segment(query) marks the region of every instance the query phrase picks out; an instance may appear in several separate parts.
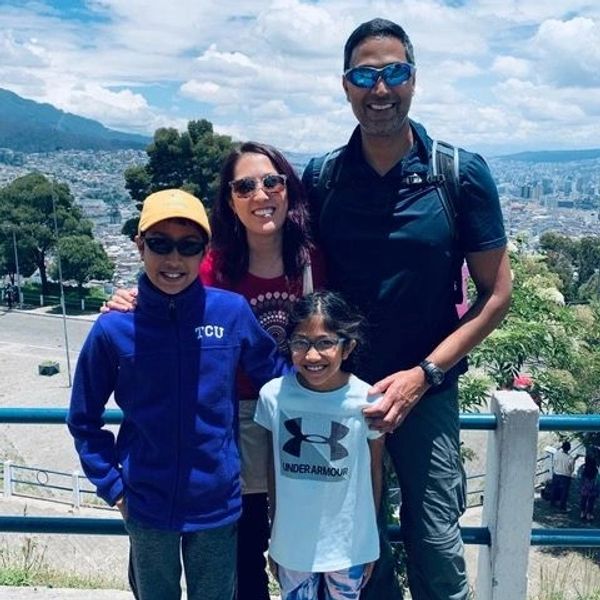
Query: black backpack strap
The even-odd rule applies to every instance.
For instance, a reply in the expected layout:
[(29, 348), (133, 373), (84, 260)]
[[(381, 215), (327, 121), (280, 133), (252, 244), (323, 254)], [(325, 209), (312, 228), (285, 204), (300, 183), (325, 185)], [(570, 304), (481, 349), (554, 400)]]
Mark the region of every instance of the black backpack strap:
[(340, 176), (343, 154), (345, 150), (346, 146), (342, 146), (313, 161), (311, 183), (313, 190), (311, 212), (318, 231), (321, 229), (321, 223), (324, 211), (332, 196), (334, 188)]
[[(459, 233), (457, 224), (460, 194), (459, 153), (457, 147), (439, 140), (433, 140), (430, 164), (430, 170), (434, 180), (440, 178), (440, 197), (450, 225), (452, 235), (460, 250), (460, 245)], [(462, 266), (464, 259), (463, 253), (459, 251), (457, 254), (456, 263), (454, 267), (454, 298), (457, 305), (463, 301), (462, 285)]]
[(448, 217), (453, 236), (458, 240), (458, 229), (456, 225), (458, 214), (458, 205), (460, 193), (459, 168), (459, 159), (458, 148), (445, 142), (438, 140), (433, 140), (431, 155), (430, 168), (434, 177), (442, 176), (441, 193), (441, 199)]

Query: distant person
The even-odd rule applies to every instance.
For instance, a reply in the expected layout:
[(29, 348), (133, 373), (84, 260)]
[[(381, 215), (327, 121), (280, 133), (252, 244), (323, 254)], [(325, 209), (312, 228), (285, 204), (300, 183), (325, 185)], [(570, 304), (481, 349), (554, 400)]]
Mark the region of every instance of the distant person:
[[(469, 593), (463, 546), (458, 522), (465, 505), (465, 488), (459, 446), (458, 376), (467, 370), (466, 355), (499, 325), (510, 304), (511, 280), (504, 228), (497, 189), (489, 169), (481, 155), (457, 149), (458, 190), (455, 197), (456, 218), (445, 202), (441, 177), (433, 177), (432, 153), (433, 141), (423, 126), (408, 117), (418, 77), (413, 46), (402, 26), (379, 17), (358, 26), (347, 39), (344, 49), (342, 87), (358, 123), (347, 145), (330, 155), (312, 159), (302, 177), (307, 187), (319, 245), (327, 261), (329, 284), (369, 319), (369, 352), (355, 374), (373, 385), (373, 392), (385, 394), (380, 402), (364, 410), (374, 421), (373, 426), (389, 433), (386, 444), (398, 476), (402, 496), (401, 519), (407, 558), (407, 574), (412, 597), (418, 600), (467, 600)], [(392, 600), (398, 598), (390, 562), (383, 554), (364, 593), (365, 598)], [(464, 257), (477, 294), (462, 318), (457, 315), (455, 282)]]
[(370, 385), (351, 374), (356, 346), (362, 343), (362, 319), (334, 292), (317, 292), (300, 299), (291, 311), (289, 347), (296, 373), (273, 380), (261, 388), (255, 421), (269, 431), (272, 442), (274, 473), (274, 487), (269, 494), (272, 522), (271, 542), (269, 549), (270, 564), (281, 589), (281, 600), (317, 600), (319, 588), (323, 587), (325, 600), (358, 599), (380, 553), (376, 517), (381, 495), (384, 438), (380, 432), (370, 430), (361, 409), (378, 399), (369, 395)]
[(600, 485), (598, 469), (598, 464), (594, 457), (589, 454), (586, 455), (584, 464), (581, 469), (580, 490), (580, 518), (583, 520), (592, 521), (594, 518), (594, 508), (596, 500), (600, 492)]
[[(85, 342), (79, 358), (67, 421), (85, 472), (102, 499), (121, 510), (129, 536), (137, 599), (143, 600), (179, 600), (182, 556), (189, 600), (230, 600), (235, 596), (236, 524), (241, 512), (240, 464), (235, 431), (235, 373), (240, 365), (257, 387), (285, 371), (285, 361), (278, 356), (276, 344), (258, 323), (243, 296), (203, 286), (197, 273), (211, 233), (203, 203), (182, 190), (166, 190), (150, 195), (143, 204), (136, 241), (146, 271), (139, 280), (136, 312), (112, 311), (99, 317)], [(112, 392), (124, 416), (116, 441), (112, 433), (103, 428), (102, 414)]]
[(15, 289), (13, 285), (9, 282), (5, 285), (4, 292), (4, 296), (8, 309), (11, 310), (15, 301)]
[(553, 463), (552, 490), (552, 495), (551, 506), (558, 506), (561, 510), (566, 511), (572, 475), (574, 470), (574, 458), (570, 456), (571, 445), (569, 441), (564, 441), (560, 449), (554, 454)]
[[(279, 150), (266, 144), (248, 141), (235, 148), (224, 161), (220, 176), (220, 185), (211, 216), (211, 245), (200, 267), (200, 278), (204, 284), (233, 291), (244, 296), (261, 325), (277, 342), (282, 350), (287, 349), (286, 331), (289, 311), (298, 298), (323, 286), (325, 277), (323, 261), (310, 239), (308, 206), (304, 189), (292, 166)], [(239, 438), (241, 461), (243, 511), (238, 526), (237, 600), (269, 600), (269, 584), (265, 557), (270, 533), (267, 502), (267, 461), (269, 446), (266, 431), (253, 421), (259, 389), (241, 368), (237, 378), (237, 394), (239, 398)], [(109, 309), (130, 310), (135, 306), (135, 294), (120, 289), (108, 304)]]

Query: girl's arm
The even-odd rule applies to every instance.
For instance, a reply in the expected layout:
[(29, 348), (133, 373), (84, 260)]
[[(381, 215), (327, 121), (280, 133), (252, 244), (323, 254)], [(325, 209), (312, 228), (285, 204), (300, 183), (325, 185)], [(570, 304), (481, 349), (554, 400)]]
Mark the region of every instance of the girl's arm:
[[(371, 461), (371, 474), (374, 504), (376, 514), (378, 514), (381, 502), (383, 470), (382, 466), (383, 460), (383, 455), (385, 440), (385, 436), (383, 435), (375, 439), (368, 439)], [(366, 565), (363, 577), (361, 585), (363, 589), (371, 577), (376, 560)]]
[(380, 512), (379, 511), (381, 500), (383, 471), (382, 467), (383, 459), (383, 453), (385, 441), (385, 435), (378, 438), (368, 440), (371, 459), (371, 472), (373, 495), (376, 513)]
[[(269, 519), (271, 532), (273, 525), (275, 516), (276, 504), (276, 495), (275, 478), (274, 463), (273, 440), (273, 436), (271, 431), (268, 432), (268, 459), (267, 482), (268, 503)], [(269, 568), (274, 578), (278, 581), (277, 564), (269, 554), (268, 559)]]

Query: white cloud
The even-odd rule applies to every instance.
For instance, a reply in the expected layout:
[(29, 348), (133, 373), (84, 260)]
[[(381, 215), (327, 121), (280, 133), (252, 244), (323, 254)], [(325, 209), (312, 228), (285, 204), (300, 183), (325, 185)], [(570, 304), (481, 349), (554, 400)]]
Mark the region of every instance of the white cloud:
[(501, 76), (521, 78), (527, 78), (532, 72), (530, 61), (524, 59), (511, 56), (499, 56), (494, 59), (491, 70)]
[(567, 21), (552, 19), (543, 22), (532, 40), (533, 52), (538, 58), (538, 65), (542, 75), (554, 83), (563, 86), (576, 85), (588, 87), (600, 86), (600, 23), (589, 18), (577, 17)]
[(58, 107), (100, 120), (108, 126), (151, 133), (157, 126), (185, 124), (188, 119), (203, 117), (212, 121), (217, 131), (230, 133), (239, 139), (255, 138), (289, 149), (320, 151), (344, 143), (356, 123), (341, 89), (342, 51), (346, 37), (361, 22), (379, 15), (399, 22), (413, 38), (418, 68), (413, 113), (439, 136), (468, 145), (497, 144), (532, 147), (570, 142), (588, 146), (597, 145), (598, 128), (591, 123), (600, 113), (600, 3), (583, 0), (477, 0), (449, 5), (440, 0), (317, 0), (249, 0), (243, 4), (211, 0), (180, 0), (167, 5), (161, 0), (86, 0), (81, 9), (89, 18), (63, 18), (61, 3), (39, 0), (21, 5), (0, 6), (0, 84), (35, 100), (54, 102)]

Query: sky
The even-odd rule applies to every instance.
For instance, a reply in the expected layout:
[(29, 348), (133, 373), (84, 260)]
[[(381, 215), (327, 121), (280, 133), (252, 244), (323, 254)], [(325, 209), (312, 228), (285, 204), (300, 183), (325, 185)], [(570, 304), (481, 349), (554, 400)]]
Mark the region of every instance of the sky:
[(426, 126), (430, 135), (491, 156), (515, 151), (592, 148), (600, 147), (600, 1), (594, 0), (247, 0), (240, 2), (225, 0), (0, 0), (0, 86), (39, 102), (48, 102), (63, 110), (95, 119), (112, 128), (151, 135), (159, 127), (184, 128), (190, 119), (207, 118), (217, 131), (239, 140), (251, 139), (271, 143), (285, 150), (318, 154), (345, 143), (357, 123), (341, 87), (342, 55), (345, 39), (357, 25), (377, 16), (389, 18), (405, 28), (415, 47), (417, 89), (410, 116)]

